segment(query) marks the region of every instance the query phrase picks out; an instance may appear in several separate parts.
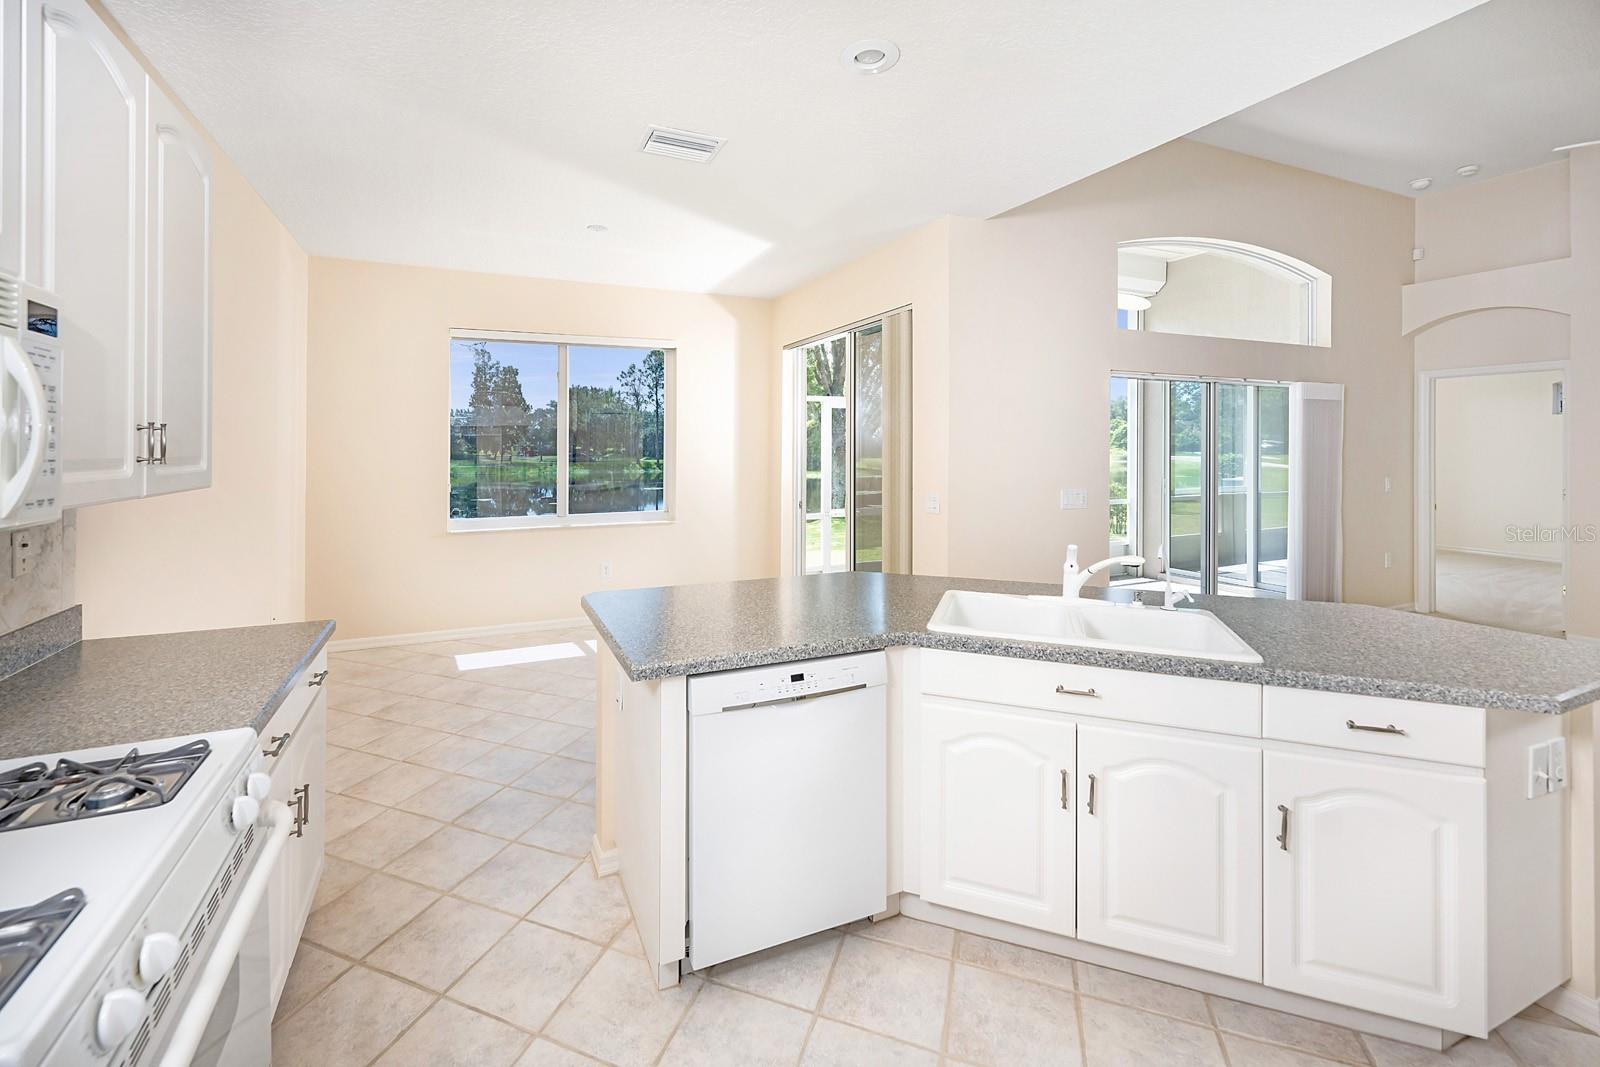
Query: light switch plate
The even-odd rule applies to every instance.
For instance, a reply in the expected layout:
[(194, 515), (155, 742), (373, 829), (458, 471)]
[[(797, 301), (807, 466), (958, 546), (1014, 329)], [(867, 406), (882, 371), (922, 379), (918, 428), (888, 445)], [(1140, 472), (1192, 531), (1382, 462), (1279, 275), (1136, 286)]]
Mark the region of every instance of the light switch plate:
[(926, 502), (926, 510), (928, 514), (940, 514), (940, 498), (938, 493), (929, 493)]
[(1548, 787), (1550, 768), (1550, 747), (1546, 742), (1528, 747), (1528, 761), (1526, 795), (1529, 800), (1545, 795), (1549, 791)]
[(1060, 510), (1082, 510), (1087, 509), (1087, 489), (1062, 489), (1060, 493)]

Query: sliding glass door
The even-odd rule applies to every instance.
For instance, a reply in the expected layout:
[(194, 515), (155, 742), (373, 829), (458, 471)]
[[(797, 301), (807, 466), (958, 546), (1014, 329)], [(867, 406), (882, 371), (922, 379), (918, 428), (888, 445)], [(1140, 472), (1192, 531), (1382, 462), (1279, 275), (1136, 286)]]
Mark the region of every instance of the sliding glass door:
[(796, 570), (803, 575), (852, 570), (910, 572), (910, 421), (910, 311), (900, 311), (787, 350), (802, 384), (798, 417)]
[[(1288, 555), (1289, 387), (1263, 383), (1113, 377), (1111, 387), (1111, 554), (1140, 554), (1148, 560), (1142, 574), (1118, 575), (1138, 584), (1163, 581), (1168, 574), (1177, 585), (1228, 595), (1284, 597)], [(1144, 521), (1132, 521), (1146, 503)]]

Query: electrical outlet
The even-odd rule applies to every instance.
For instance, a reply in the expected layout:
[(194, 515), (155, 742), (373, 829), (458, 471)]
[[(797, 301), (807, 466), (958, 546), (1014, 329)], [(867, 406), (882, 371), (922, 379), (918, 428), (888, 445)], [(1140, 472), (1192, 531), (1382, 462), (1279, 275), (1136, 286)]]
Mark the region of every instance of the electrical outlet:
[(612, 561), (602, 561), (600, 565), (600, 577), (603, 579), (610, 579), (613, 575), (613, 568)]
[(1567, 751), (1565, 738), (1556, 738), (1546, 743), (1545, 748), (1549, 751), (1547, 760), (1549, 775), (1547, 782), (1549, 792), (1559, 792), (1567, 787)]
[(1385, 569), (1392, 568), (1392, 554), (1389, 552), (1384, 552), (1383, 565)]
[(1383, 481), (1383, 490), (1386, 495), (1392, 492), (1392, 477), (1388, 475), (1385, 475)]
[(14, 530), (11, 536), (11, 578), (19, 578), (31, 572), (40, 550), (41, 531), (34, 529)]
[(940, 498), (938, 493), (929, 493), (926, 502), (926, 510), (928, 514), (940, 514)]
[(1060, 510), (1083, 510), (1087, 508), (1087, 491), (1083, 489), (1061, 489), (1060, 494)]

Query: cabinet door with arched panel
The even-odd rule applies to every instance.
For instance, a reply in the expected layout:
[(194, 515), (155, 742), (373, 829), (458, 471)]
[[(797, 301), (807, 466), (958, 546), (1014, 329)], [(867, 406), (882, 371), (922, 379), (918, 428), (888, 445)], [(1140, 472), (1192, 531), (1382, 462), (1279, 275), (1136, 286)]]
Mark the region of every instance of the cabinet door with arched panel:
[(920, 789), (921, 793), (920, 896), (926, 901), (1070, 936), (1075, 928), (1074, 818), (1071, 806), (1077, 725), (1051, 714), (999, 706), (925, 698), (920, 706)]
[(1089, 941), (1255, 981), (1261, 978), (1261, 852), (1256, 832), (1261, 823), (1261, 753), (1259, 746), (1087, 725), (1079, 729), (1078, 864), (1078, 936)]
[(35, 283), (53, 292), (61, 308), (60, 333), (64, 354), (62, 414), (63, 501), (69, 507), (140, 496), (143, 488), (144, 354), (144, 279), (145, 161), (142, 123), (145, 75), (123, 45), (84, 0), (30, 0), (26, 7), (25, 68), (29, 82), (27, 209), (39, 232), (26, 238), (26, 272)]
[(1467, 1034), (1482, 1029), (1486, 983), (1486, 785), (1481, 776), (1269, 751), (1265, 759), (1265, 973), (1266, 985)]

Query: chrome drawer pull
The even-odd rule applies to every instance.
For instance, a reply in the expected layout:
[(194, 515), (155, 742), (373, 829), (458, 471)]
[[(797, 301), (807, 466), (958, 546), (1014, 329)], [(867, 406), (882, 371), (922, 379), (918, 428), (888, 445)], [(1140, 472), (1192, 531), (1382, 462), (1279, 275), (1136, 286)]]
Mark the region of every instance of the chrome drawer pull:
[(329, 674), (329, 670), (324, 670), (314, 673), (306, 684), (313, 687), (320, 686), (325, 682)]
[(294, 821), (291, 836), (302, 837), (304, 828), (310, 821), (310, 810), (309, 783), (294, 789)]
[(1099, 698), (1100, 694), (1094, 688), (1082, 689), (1071, 689), (1058, 684), (1055, 689), (1055, 693), (1059, 695), (1064, 695), (1079, 696), (1093, 698)]
[(1290, 850), (1288, 841), (1289, 833), (1290, 811), (1286, 806), (1281, 804), (1276, 807), (1280, 813), (1280, 831), (1275, 840), (1277, 841), (1281, 850), (1286, 852)]
[(267, 758), (276, 758), (281, 754), (292, 736), (292, 732), (285, 732), (284, 734), (271, 737), (268, 742), (275, 746), (270, 749), (264, 749), (261, 754)]
[(1089, 789), (1087, 803), (1087, 811), (1089, 815), (1095, 815), (1096, 799), (1096, 776), (1092, 773), (1088, 775)]
[(1069, 803), (1069, 773), (1067, 769), (1060, 770), (1061, 780), (1061, 792), (1060, 796), (1061, 808), (1064, 810), (1070, 810)]
[(1392, 724), (1381, 726), (1359, 724), (1352, 720), (1347, 719), (1346, 724), (1347, 728), (1353, 731), (1359, 731), (1406, 736), (1407, 731)]

